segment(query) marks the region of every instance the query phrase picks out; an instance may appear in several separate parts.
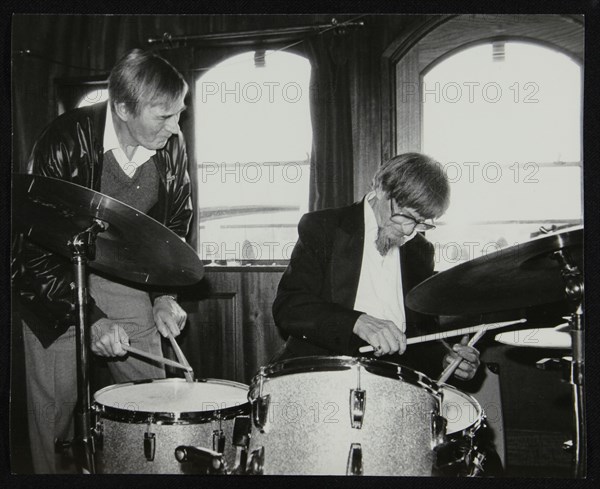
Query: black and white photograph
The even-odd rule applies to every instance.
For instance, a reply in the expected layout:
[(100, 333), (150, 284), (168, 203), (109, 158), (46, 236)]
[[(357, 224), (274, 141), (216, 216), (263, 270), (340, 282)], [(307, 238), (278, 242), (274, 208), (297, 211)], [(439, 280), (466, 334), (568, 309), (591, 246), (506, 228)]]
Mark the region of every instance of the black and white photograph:
[(9, 426), (10, 472), (15, 475), (67, 475), (324, 476), (375, 477), (584, 479), (588, 476), (585, 357), (584, 231), (584, 53), (587, 17), (580, 13), (449, 13), (173, 14), (14, 13), (10, 21), (12, 161), (10, 180), (10, 389)]

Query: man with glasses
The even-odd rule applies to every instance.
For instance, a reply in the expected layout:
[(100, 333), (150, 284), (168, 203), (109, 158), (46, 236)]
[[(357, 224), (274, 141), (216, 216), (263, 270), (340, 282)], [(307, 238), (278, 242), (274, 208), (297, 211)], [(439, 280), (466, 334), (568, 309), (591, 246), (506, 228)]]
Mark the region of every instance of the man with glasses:
[[(367, 344), (372, 345), (376, 356), (404, 364), (430, 375), (436, 375), (458, 355), (463, 358), (454, 375), (461, 380), (472, 379), (479, 365), (479, 352), (466, 344), (466, 337), (453, 348), (455, 353), (447, 353), (441, 366), (439, 359), (443, 357), (439, 344), (406, 348), (406, 333), (411, 337), (432, 330), (434, 319), (404, 308), (404, 299), (409, 290), (433, 274), (434, 266), (434, 246), (420, 233), (436, 228), (432, 220), (443, 215), (449, 204), (449, 185), (444, 170), (438, 162), (422, 154), (406, 153), (394, 157), (380, 167), (373, 179), (373, 190), (361, 201), (346, 207), (316, 211), (303, 216), (298, 226), (299, 236), (286, 271), (282, 277), (273, 307), (275, 323), (289, 339), (273, 361), (302, 356), (327, 355), (342, 355), (359, 356), (358, 348)], [(386, 357), (397, 353), (403, 357)]]

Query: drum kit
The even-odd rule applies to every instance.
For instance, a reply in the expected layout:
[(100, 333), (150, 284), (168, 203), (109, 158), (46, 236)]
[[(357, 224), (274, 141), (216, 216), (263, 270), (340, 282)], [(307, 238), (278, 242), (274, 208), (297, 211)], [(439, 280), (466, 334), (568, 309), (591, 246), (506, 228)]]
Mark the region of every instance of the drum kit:
[[(87, 266), (135, 283), (169, 286), (192, 285), (203, 277), (203, 267), (195, 252), (166, 227), (127, 205), (92, 190), (60, 180), (41, 176), (14, 174), (13, 179), (13, 225), (28, 238), (72, 260), (76, 279), (78, 319), (78, 409), (76, 439), (83, 473), (215, 474), (252, 475), (371, 475), (416, 476), (447, 475), (449, 466), (457, 476), (484, 476), (485, 454), (478, 447), (478, 434), (486, 423), (484, 411), (474, 397), (399, 364), (365, 357), (330, 356), (294, 358), (261, 367), (249, 386), (228, 380), (175, 378), (118, 384), (103, 388), (90, 397), (88, 371)], [(405, 304), (413, 310), (429, 314), (455, 315), (516, 309), (568, 299), (572, 307), (567, 341), (562, 328), (560, 342), (572, 348), (571, 377), (574, 413), (574, 476), (584, 478), (586, 465), (584, 396), (582, 243), (583, 231), (581, 227), (548, 234), (473, 260), (431, 277), (408, 293)], [(508, 333), (501, 333), (496, 339), (509, 344)], [(557, 335), (544, 337), (546, 341), (559, 341)]]

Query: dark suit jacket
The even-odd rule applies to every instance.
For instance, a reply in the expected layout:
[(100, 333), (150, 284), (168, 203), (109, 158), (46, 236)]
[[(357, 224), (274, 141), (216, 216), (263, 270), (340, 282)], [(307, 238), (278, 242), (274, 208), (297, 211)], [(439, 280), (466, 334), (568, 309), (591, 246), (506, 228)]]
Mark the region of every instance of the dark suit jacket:
[[(359, 356), (358, 348), (367, 344), (352, 332), (356, 320), (363, 313), (353, 309), (359, 282), (362, 260), (364, 233), (364, 218), (363, 201), (350, 206), (313, 212), (304, 215), (298, 226), (299, 237), (291, 256), (290, 262), (280, 282), (273, 306), (273, 315), (277, 326), (288, 338), (285, 347), (272, 361), (301, 356), (328, 355), (342, 355)], [(433, 274), (434, 262), (434, 246), (418, 233), (414, 238), (400, 248), (403, 290), (405, 296), (415, 286)], [(432, 331), (435, 326), (435, 317), (421, 315), (406, 308), (407, 332), (408, 337)], [(428, 370), (420, 364), (431, 364), (429, 360), (422, 357), (415, 345), (410, 345), (405, 356), (391, 355), (382, 358), (423, 370)], [(440, 372), (443, 351), (435, 362), (436, 372)], [(416, 364), (409, 355), (419, 359)]]

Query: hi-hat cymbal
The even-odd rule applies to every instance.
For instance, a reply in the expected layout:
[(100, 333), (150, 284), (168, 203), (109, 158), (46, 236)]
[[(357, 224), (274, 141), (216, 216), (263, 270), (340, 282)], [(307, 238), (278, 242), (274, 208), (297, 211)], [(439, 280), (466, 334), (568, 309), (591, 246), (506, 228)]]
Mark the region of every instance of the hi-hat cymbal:
[(91, 268), (137, 283), (168, 286), (175, 285), (191, 285), (203, 278), (203, 266), (196, 252), (172, 231), (145, 214), (117, 200), (95, 191), (63, 180), (35, 175), (13, 174), (13, 226), (31, 240), (46, 248), (67, 258), (71, 258), (71, 251), (68, 243), (74, 236), (88, 228), (96, 219), (106, 225), (107, 229), (97, 235), (95, 259), (88, 261)]
[(495, 336), (495, 340), (501, 343), (512, 346), (537, 348), (558, 349), (571, 349), (571, 337), (568, 328), (568, 324), (564, 324), (553, 328), (538, 328), (518, 330), (500, 333)]
[(538, 237), (526, 242), (474, 259), (433, 276), (423, 282), (410, 291), (406, 298), (406, 306), (416, 311), (428, 314), (451, 315), (474, 314), (507, 310), (555, 302), (566, 299), (565, 286), (559, 263), (552, 255), (562, 249), (583, 274), (583, 227), (575, 227), (568, 230)]

